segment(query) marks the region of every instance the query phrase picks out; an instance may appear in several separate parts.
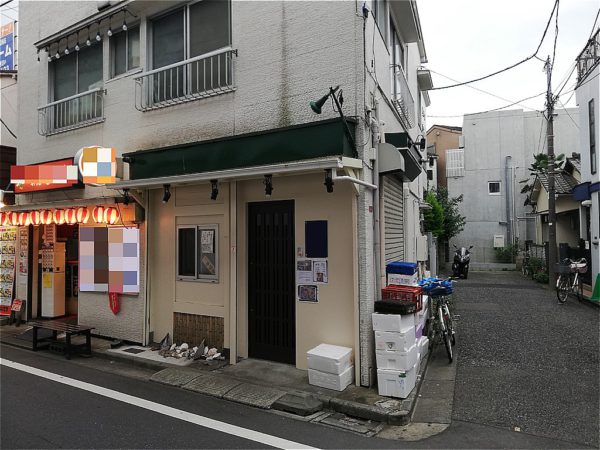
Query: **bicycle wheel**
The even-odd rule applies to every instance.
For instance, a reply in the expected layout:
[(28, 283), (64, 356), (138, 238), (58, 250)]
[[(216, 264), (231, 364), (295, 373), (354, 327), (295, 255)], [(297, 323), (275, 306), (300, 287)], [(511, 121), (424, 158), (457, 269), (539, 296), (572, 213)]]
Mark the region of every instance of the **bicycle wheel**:
[(583, 301), (583, 282), (581, 277), (579, 277), (578, 280), (577, 293), (577, 297), (580, 302)]
[(570, 288), (569, 281), (569, 277), (565, 274), (561, 274), (558, 279), (556, 288), (558, 301), (561, 303), (565, 303), (568, 297), (569, 292)]
[(454, 346), (456, 344), (456, 340), (454, 326), (452, 317), (450, 313), (448, 305), (444, 305), (445, 310), (446, 322), (446, 328), (450, 336), (452, 345)]
[(450, 335), (448, 331), (445, 331), (443, 335), (445, 347), (449, 361), (451, 364), (453, 362), (453, 358), (452, 345)]

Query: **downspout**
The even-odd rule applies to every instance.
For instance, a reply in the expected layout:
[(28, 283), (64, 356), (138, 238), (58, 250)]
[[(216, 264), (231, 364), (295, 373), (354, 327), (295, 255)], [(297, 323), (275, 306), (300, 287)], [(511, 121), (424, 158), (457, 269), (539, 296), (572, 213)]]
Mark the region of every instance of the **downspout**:
[(510, 164), (511, 156), (505, 156), (505, 179), (506, 193), (505, 197), (506, 211), (507, 233), (507, 243), (512, 246), (512, 226), (510, 192), (510, 186), (511, 178), (509, 174), (510, 168)]
[(375, 299), (378, 299), (381, 291), (381, 275), (382, 271), (381, 264), (381, 241), (380, 202), (380, 193), (379, 184), (380, 180), (379, 173), (378, 150), (378, 143), (380, 142), (382, 134), (380, 128), (378, 109), (378, 103), (375, 98), (373, 111), (375, 117), (370, 119), (370, 124), (372, 131), (372, 144), (374, 153), (372, 157), (374, 158), (373, 167), (372, 184), (378, 187), (372, 191), (373, 195), (373, 209), (374, 245), (375, 271)]

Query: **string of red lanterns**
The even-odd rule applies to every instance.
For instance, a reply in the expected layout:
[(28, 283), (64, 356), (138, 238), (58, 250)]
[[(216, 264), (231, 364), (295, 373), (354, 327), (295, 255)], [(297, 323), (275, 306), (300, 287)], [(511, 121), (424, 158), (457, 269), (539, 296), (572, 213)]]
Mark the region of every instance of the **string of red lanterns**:
[(67, 224), (87, 224), (91, 215), (95, 223), (113, 225), (117, 223), (121, 220), (121, 215), (119, 210), (114, 207), (109, 207), (97, 206), (93, 208), (92, 215), (87, 207), (36, 211), (10, 212), (4, 212), (0, 211), (0, 226), (27, 226), (31, 224), (36, 225), (49, 225), (53, 223), (58, 225)]

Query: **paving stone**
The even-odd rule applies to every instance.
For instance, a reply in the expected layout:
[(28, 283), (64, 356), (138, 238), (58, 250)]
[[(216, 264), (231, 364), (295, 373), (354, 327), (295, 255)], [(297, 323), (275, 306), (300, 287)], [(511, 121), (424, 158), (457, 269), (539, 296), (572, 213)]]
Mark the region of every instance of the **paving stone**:
[(319, 422), (342, 429), (362, 434), (373, 434), (381, 429), (381, 423), (375, 421), (356, 419), (358, 418), (350, 417), (340, 413), (334, 413), (318, 421)]
[(188, 383), (199, 376), (201, 375), (198, 372), (186, 370), (178, 368), (167, 368), (156, 373), (149, 380), (156, 382), (163, 384), (175, 386), (182, 386)]
[(221, 398), (228, 392), (235, 387), (241, 384), (241, 382), (227, 377), (209, 374), (202, 374), (181, 387), (185, 389)]
[(411, 421), (417, 422), (426, 423), (451, 424), (452, 407), (453, 399), (425, 398), (419, 398), (417, 402), (416, 408)]
[(278, 410), (283, 411), (302, 416), (307, 416), (315, 413), (323, 408), (323, 403), (315, 397), (305, 393), (288, 393), (281, 397), (273, 403), (272, 408)]
[(223, 398), (229, 400), (248, 405), (265, 409), (269, 409), (273, 403), (285, 394), (285, 392), (268, 387), (244, 383), (242, 383), (232, 389), (223, 396)]

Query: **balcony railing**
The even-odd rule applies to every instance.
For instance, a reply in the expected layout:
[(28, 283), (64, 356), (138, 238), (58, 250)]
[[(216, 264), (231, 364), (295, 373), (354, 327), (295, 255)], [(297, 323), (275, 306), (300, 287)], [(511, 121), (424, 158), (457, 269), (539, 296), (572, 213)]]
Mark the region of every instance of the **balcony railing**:
[(180, 62), (146, 72), (135, 77), (136, 84), (135, 103), (136, 109), (143, 111), (156, 109), (235, 91), (234, 77), (233, 56), (237, 56), (237, 50), (225, 48)]
[(412, 128), (415, 123), (415, 104), (406, 79), (402, 70), (396, 70), (396, 92), (392, 101), (397, 111), (401, 117), (406, 123), (407, 128)]
[(53, 102), (38, 108), (38, 133), (43, 136), (47, 136), (83, 127), (95, 124), (104, 121), (104, 108), (103, 99), (105, 94), (105, 90), (101, 88), (97, 88)]
[(582, 82), (590, 72), (600, 61), (600, 29), (588, 42), (584, 49), (577, 58), (578, 84)]

